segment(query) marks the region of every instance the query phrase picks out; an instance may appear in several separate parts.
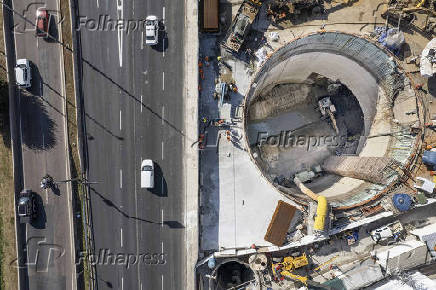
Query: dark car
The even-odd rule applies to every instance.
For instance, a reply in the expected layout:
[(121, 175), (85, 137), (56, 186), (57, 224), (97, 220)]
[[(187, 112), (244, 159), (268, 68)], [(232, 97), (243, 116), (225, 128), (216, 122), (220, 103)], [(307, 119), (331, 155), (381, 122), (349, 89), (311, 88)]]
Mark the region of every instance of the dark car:
[(26, 223), (30, 222), (37, 217), (37, 204), (36, 200), (35, 195), (30, 189), (24, 189), (20, 194), (18, 204), (18, 214), (20, 221), (20, 223)]
[(48, 38), (49, 34), (49, 13), (44, 9), (38, 9), (36, 13), (36, 36), (39, 37)]

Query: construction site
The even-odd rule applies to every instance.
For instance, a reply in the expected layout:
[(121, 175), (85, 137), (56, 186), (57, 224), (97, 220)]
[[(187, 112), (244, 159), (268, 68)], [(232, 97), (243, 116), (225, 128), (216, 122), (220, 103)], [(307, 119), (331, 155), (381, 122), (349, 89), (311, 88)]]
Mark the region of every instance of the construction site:
[(200, 5), (199, 113), (200, 137), (196, 144), (200, 152), (200, 256), (196, 269), (199, 289), (385, 289), (393, 287), (400, 289), (436, 289), (436, 107), (433, 103), (436, 93), (436, 1), (376, 1), (265, 0), (223, 1), (201, 0)]

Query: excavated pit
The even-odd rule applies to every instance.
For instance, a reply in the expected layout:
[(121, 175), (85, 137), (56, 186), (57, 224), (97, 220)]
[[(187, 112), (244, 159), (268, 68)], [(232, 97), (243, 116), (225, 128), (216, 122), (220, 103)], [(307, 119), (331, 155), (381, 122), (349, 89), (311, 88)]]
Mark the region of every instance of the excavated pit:
[[(326, 33), (310, 35), (294, 41), (281, 48), (270, 57), (257, 74), (246, 97), (244, 122), (246, 133), (246, 138), (252, 158), (264, 176), (281, 191), (298, 199), (305, 199), (292, 182), (293, 175), (305, 171), (317, 171), (326, 159), (335, 156), (388, 157), (404, 165), (414, 146), (410, 146), (410, 151), (398, 154), (394, 146), (398, 146), (398, 141), (390, 135), (372, 138), (378, 134), (395, 131), (409, 125), (395, 109), (397, 96), (404, 94), (405, 79), (390, 55), (372, 43), (362, 38), (342, 33)], [(349, 206), (369, 199), (383, 190), (384, 186), (320, 171), (306, 185), (317, 193), (325, 195), (334, 206)], [(328, 114), (322, 114), (318, 102), (328, 96), (335, 109), (333, 121)], [(414, 145), (413, 137), (402, 143)]]

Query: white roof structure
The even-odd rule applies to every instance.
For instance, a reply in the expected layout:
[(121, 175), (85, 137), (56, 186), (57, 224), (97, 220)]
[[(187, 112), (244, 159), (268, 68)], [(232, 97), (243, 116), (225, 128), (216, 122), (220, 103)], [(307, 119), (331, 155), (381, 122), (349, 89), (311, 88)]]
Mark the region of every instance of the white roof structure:
[(433, 38), (426, 46), (423, 51), (421, 55), (420, 67), (420, 71), (421, 75), (428, 78), (435, 74), (436, 72), (436, 63), (432, 63), (431, 59), (427, 56), (429, 56), (430, 49), (432, 49), (436, 50), (436, 38)]
[(387, 250), (381, 252), (373, 251), (370, 253), (377, 258), (379, 264), (385, 269), (388, 274), (392, 274), (399, 270), (405, 270), (410, 269), (417, 266), (425, 263), (427, 259), (427, 248), (426, 244), (420, 241), (413, 240), (409, 240), (401, 243)]
[(436, 257), (436, 223), (425, 226), (426, 227), (416, 229), (412, 231), (411, 230), (411, 234), (416, 235), (419, 239), (427, 244), (428, 249), (433, 257)]
[(416, 290), (414, 289), (429, 290), (436, 289), (436, 282), (419, 272), (415, 272), (407, 277), (407, 282), (396, 279), (388, 280), (382, 285), (377, 286), (372, 289), (377, 290), (393, 290), (391, 289), (400, 290)]

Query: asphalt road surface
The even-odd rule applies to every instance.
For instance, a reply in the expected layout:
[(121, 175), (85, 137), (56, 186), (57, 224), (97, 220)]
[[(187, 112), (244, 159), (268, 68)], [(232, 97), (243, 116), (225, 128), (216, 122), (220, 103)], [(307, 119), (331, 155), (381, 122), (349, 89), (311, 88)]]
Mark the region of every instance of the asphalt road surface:
[[(22, 147), (22, 164), (24, 183), (24, 188), (32, 189), (37, 195), (38, 205), (38, 218), (26, 227), (27, 256), (29, 285), (24, 285), (20, 285), (25, 289), (29, 286), (29, 289), (75, 289), (76, 282), (74, 273), (72, 237), (72, 215), (69, 189), (65, 183), (59, 184), (55, 190), (48, 189), (44, 190), (39, 187), (41, 178), (48, 172), (56, 181), (67, 180), (67, 160), (64, 111), (65, 103), (61, 62), (61, 48), (58, 43), (35, 37), (35, 28), (18, 16), (14, 14), (15, 30), (15, 46), (17, 59), (24, 58), (31, 60), (32, 87), (28, 90), (22, 89), (18, 92), (19, 104), (20, 132)], [(21, 13), (34, 24), (36, 8), (45, 6), (50, 12), (52, 16), (50, 28), (50, 32), (54, 37), (58, 36), (59, 31), (57, 14), (58, 4), (56, 0), (47, 0), (46, 5), (36, 4), (30, 0), (12, 2), (15, 10)]]
[[(96, 272), (98, 289), (184, 289), (185, 278), (183, 155), (183, 49), (184, 1), (126, 0), (103, 1), (99, 0), (79, 0), (79, 16), (83, 25), (80, 30), (81, 36), (83, 64), (83, 84), (89, 163), (88, 179), (91, 183), (90, 190), (95, 253), (107, 252), (103, 262), (96, 265)], [(98, 22), (99, 16), (105, 16), (109, 19), (143, 20), (149, 15), (155, 15), (161, 20), (163, 29), (160, 33), (159, 45), (152, 47), (145, 45), (144, 28), (130, 32), (97, 28), (83, 17)], [(156, 163), (155, 189), (149, 190), (140, 187), (140, 164), (143, 159), (151, 159)], [(127, 265), (120, 265), (108, 256), (108, 252), (136, 257), (137, 261)]]

